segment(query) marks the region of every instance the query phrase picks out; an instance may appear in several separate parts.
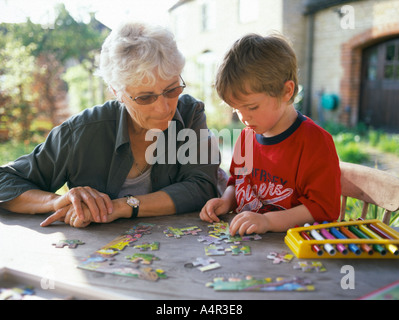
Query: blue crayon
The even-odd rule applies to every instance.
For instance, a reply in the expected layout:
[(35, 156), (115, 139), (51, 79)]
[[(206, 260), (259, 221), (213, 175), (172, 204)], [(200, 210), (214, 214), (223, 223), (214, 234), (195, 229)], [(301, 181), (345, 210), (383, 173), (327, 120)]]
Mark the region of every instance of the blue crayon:
[[(329, 230), (333, 236), (334, 236), (339, 239), (349, 239), (344, 235), (339, 231), (339, 230), (334, 227), (330, 227)], [(360, 249), (357, 245), (353, 244), (348, 244), (348, 247), (354, 254), (359, 255), (361, 254), (361, 250)], [(324, 223), (326, 223), (325, 221)]]

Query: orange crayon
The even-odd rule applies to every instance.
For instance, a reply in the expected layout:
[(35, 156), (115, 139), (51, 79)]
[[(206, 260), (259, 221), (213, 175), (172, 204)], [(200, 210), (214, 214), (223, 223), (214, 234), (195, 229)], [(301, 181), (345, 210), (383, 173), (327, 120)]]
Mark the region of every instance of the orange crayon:
[[(359, 239), (358, 237), (346, 228), (344, 227), (340, 227), (340, 231), (347, 237), (351, 239)], [(369, 245), (365, 244), (360, 244), (361, 249), (366, 252), (370, 255), (372, 255), (374, 252), (372, 248)]]

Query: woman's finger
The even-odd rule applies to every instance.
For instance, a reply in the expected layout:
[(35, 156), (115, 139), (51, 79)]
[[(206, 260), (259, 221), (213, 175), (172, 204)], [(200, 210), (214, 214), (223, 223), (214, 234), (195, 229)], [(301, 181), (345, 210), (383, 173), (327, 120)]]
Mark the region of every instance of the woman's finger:
[(64, 221), (66, 215), (68, 211), (68, 207), (64, 207), (58, 210), (43, 221), (40, 225), (40, 226), (45, 227), (57, 221)]

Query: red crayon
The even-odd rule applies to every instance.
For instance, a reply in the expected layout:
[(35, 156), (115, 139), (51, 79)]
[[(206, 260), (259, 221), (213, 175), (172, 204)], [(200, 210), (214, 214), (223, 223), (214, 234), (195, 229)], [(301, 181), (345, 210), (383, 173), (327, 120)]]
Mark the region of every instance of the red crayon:
[[(323, 251), (318, 245), (314, 244), (311, 246), (313, 251), (317, 253), (318, 257), (319, 256), (323, 255)], [(305, 232), (303, 231), (299, 233), (301, 234), (301, 235), (304, 239), (309, 240), (314, 240)]]

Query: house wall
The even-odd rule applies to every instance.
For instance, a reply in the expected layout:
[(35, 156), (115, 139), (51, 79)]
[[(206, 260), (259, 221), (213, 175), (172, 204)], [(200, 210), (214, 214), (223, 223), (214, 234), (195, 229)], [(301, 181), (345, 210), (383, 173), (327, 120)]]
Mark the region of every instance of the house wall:
[(344, 6), (335, 6), (318, 12), (315, 16), (315, 33), (312, 90), (312, 115), (317, 115), (318, 93), (323, 90), (327, 93), (338, 94), (341, 102), (337, 112), (329, 115), (349, 125), (356, 125), (359, 105), (362, 49), (390, 35), (398, 34), (399, 0), (366, 0), (349, 3), (349, 6), (353, 8), (353, 26), (348, 23), (350, 12), (340, 18), (338, 11)]

